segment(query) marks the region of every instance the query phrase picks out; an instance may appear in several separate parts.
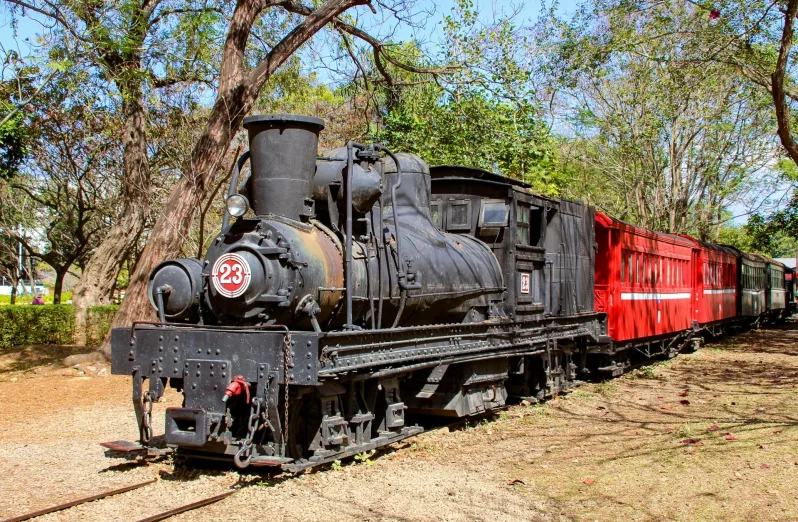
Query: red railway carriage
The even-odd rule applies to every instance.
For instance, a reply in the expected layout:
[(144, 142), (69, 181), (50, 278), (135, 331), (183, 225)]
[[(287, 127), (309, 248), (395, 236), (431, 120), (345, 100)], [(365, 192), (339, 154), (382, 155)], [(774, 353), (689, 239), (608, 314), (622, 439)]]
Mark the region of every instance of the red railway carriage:
[(737, 251), (732, 248), (714, 244), (702, 242), (688, 236), (681, 236), (694, 242), (693, 255), (693, 320), (703, 326), (713, 327), (736, 318), (737, 312)]
[(673, 235), (657, 233), (616, 220), (602, 213), (596, 212), (596, 239), (598, 246), (595, 273), (595, 311), (605, 311), (608, 316), (608, 333), (615, 342), (647, 339), (690, 329), (692, 324), (692, 267), (693, 241)]

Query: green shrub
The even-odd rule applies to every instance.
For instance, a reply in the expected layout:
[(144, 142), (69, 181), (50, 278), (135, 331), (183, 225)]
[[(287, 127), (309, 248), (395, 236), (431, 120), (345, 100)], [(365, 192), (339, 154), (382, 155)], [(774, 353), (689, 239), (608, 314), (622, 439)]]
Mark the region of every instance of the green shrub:
[(37, 306), (21, 305), (19, 306), (5, 306), (0, 309), (0, 348), (5, 349), (16, 345), (37, 344), (71, 344), (73, 340), (75, 316), (73, 305), (43, 305)]
[[(26, 305), (0, 307), (0, 351), (14, 346), (34, 344), (74, 344), (75, 318), (74, 305), (63, 304), (61, 305), (42, 305), (38, 306)], [(88, 345), (93, 346), (100, 344), (109, 329), (118, 306), (112, 305), (91, 307), (88, 312), (87, 321), (87, 339)]]
[(89, 308), (87, 316), (87, 346), (97, 346), (102, 343), (104, 338), (111, 326), (115, 315), (120, 306), (117, 305), (107, 305), (103, 306), (95, 306)]

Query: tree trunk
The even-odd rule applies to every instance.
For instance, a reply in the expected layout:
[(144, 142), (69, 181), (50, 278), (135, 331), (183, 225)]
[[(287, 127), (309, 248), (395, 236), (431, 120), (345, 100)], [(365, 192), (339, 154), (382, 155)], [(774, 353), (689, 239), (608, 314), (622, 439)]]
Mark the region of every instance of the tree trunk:
[(122, 137), (123, 147), (123, 211), (121, 217), (111, 228), (87, 264), (73, 294), (73, 302), (75, 306), (75, 343), (81, 345), (86, 345), (86, 314), (90, 306), (109, 303), (111, 292), (123, 261), (142, 232), (149, 214), (150, 171), (146, 137), (146, 115), (142, 97), (142, 88), (140, 82), (132, 81), (122, 89), (125, 124)]
[(56, 276), (55, 280), (53, 298), (53, 304), (61, 304), (61, 299), (63, 283), (66, 274), (68, 270), (68, 266), (66, 266), (61, 269), (54, 267), (56, 272)]
[(12, 286), (10, 298), (10, 304), (12, 305), (16, 304), (17, 290), (17, 288), (18, 282), (14, 281), (12, 281)]

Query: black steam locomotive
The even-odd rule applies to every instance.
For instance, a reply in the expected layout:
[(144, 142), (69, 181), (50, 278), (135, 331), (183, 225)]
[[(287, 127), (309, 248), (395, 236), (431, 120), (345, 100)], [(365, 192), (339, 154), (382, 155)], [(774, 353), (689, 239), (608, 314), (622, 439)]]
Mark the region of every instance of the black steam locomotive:
[[(133, 376), (133, 400), (142, 446), (110, 443), (111, 450), (154, 451), (150, 411), (167, 386), (183, 392), (183, 407), (166, 409), (165, 443), (192, 458), (233, 459), (237, 466), (276, 466), (295, 471), (367, 451), (419, 433), (422, 428), (406, 423), (406, 412), (458, 417), (480, 414), (503, 406), (510, 396), (542, 398), (570, 387), (584, 368), (589, 346), (606, 341), (604, 315), (593, 311), (594, 248), (593, 209), (577, 202), (557, 200), (534, 194), (527, 184), (479, 169), (428, 165), (416, 156), (352, 142), (317, 159), (317, 145), (322, 119), (291, 115), (264, 115), (245, 118), (251, 149), (240, 158), (227, 195), (227, 211), (221, 232), (213, 241), (204, 259), (166, 260), (151, 273), (149, 292), (160, 319), (112, 331), (112, 372)], [(239, 181), (239, 173), (247, 159), (251, 165), (249, 178)]]

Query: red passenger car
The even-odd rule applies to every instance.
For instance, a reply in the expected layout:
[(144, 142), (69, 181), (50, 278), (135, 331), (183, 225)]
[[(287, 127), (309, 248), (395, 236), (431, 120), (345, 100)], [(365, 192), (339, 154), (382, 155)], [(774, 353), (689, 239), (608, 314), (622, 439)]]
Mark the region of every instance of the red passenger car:
[(692, 329), (692, 267), (693, 241), (673, 235), (657, 233), (616, 220), (604, 214), (596, 212), (596, 240), (598, 244), (595, 273), (595, 310), (607, 312), (608, 318), (608, 333), (615, 343), (637, 340), (644, 342), (654, 338)]
[(739, 252), (734, 248), (708, 243), (701, 242), (688, 236), (682, 236), (694, 242), (693, 258), (694, 276), (693, 301), (694, 305), (693, 318), (698, 324), (716, 334), (720, 332), (725, 323), (735, 319), (737, 314), (737, 260)]

